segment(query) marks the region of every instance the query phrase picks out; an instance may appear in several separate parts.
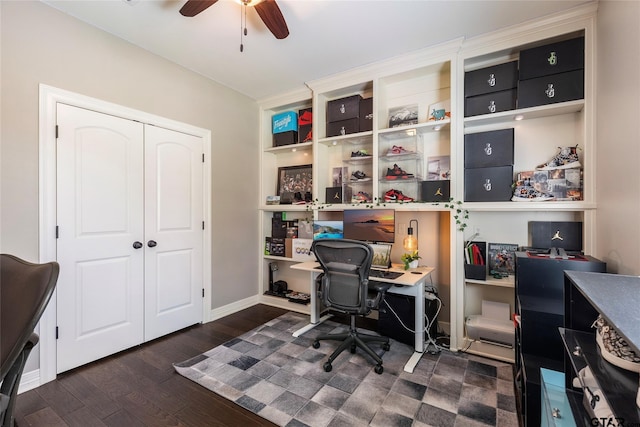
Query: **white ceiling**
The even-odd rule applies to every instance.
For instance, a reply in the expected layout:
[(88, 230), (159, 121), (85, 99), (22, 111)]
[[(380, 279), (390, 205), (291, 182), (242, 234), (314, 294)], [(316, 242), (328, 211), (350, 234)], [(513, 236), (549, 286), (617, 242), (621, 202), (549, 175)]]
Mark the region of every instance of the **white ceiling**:
[(235, 0), (220, 0), (194, 18), (183, 17), (178, 11), (187, 0), (41, 0), (53, 7), (255, 99), (261, 99), (300, 88), (307, 82), (380, 60), (389, 58), (463, 36), (470, 37), (570, 8), (588, 2), (584, 0), (509, 0), (495, 1), (473, 0), (277, 0), (289, 28), (290, 34), (284, 41), (275, 39), (252, 8), (247, 10), (248, 34), (244, 39), (244, 52), (240, 53), (241, 5)]

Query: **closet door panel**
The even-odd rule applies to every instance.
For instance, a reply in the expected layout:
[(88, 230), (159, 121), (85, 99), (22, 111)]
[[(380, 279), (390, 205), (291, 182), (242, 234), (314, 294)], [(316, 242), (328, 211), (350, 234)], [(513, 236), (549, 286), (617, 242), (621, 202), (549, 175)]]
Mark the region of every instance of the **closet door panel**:
[(202, 309), (203, 221), (203, 163), (202, 159), (203, 141), (198, 137), (152, 126), (145, 126), (145, 241), (145, 340), (149, 340), (202, 321)]

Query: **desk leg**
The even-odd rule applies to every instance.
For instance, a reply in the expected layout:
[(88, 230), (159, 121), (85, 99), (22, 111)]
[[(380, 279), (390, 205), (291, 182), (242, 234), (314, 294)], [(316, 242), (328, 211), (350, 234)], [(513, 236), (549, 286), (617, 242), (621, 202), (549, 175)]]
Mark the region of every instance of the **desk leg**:
[(415, 299), (414, 314), (415, 336), (415, 351), (405, 365), (404, 372), (413, 373), (415, 367), (420, 360), (425, 350), (424, 345), (424, 336), (425, 322), (424, 313), (425, 309), (424, 298), (424, 293), (425, 279), (415, 285)]
[(296, 331), (293, 334), (294, 337), (297, 337), (316, 327), (316, 326), (332, 317), (331, 313), (321, 317), (320, 316), (321, 304), (318, 300), (317, 293), (315, 286), (316, 279), (319, 273), (311, 272), (310, 277), (310, 313), (310, 323)]

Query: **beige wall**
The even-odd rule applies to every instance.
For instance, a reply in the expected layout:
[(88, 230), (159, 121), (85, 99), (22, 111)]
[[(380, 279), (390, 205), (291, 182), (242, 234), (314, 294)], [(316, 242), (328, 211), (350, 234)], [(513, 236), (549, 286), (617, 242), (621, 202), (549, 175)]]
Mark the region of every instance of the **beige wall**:
[(258, 276), (255, 268), (238, 268), (238, 254), (244, 254), (246, 265), (258, 265), (257, 201), (258, 197), (258, 107), (254, 100), (178, 66), (113, 36), (87, 25), (37, 1), (0, 2), (1, 26), (1, 89), (0, 192), (0, 250), (34, 261), (38, 260), (38, 90), (41, 83), (207, 129), (212, 131), (212, 176), (213, 224), (208, 225), (212, 236), (212, 309), (256, 295), (258, 287)]
[(608, 272), (635, 275), (640, 275), (640, 56), (640, 2), (601, 0), (599, 4), (597, 26), (597, 174), (596, 190), (598, 207), (597, 214), (597, 252), (595, 256), (607, 262)]

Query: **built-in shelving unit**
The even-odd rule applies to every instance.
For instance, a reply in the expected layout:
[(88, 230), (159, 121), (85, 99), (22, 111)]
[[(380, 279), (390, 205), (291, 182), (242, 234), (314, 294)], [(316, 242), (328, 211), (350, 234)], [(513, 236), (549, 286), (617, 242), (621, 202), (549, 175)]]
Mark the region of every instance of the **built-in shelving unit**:
[[(365, 192), (371, 196), (370, 208), (393, 207), (396, 211), (396, 242), (391, 259), (397, 263), (402, 252), (401, 243), (411, 219), (419, 219), (419, 246), (423, 263), (436, 268), (433, 277), (445, 305), (438, 322), (451, 336), (451, 347), (513, 362), (513, 350), (485, 343), (471, 342), (466, 335), (464, 325), (466, 316), (478, 313), (482, 298), (506, 302), (514, 309), (513, 281), (477, 281), (464, 279), (464, 241), (477, 230), (481, 241), (528, 245), (528, 221), (584, 221), (584, 250), (588, 255), (594, 248), (595, 189), (594, 122), (594, 5), (587, 5), (565, 13), (466, 40), (460, 39), (307, 83), (304, 90), (259, 102), (262, 128), (260, 223), (263, 237), (271, 235), (270, 222), (275, 212), (286, 211), (292, 218), (341, 219), (343, 210), (361, 207), (346, 197), (343, 203), (326, 203), (325, 190), (335, 186), (334, 171), (343, 167), (343, 196)], [(450, 193), (453, 200), (464, 201), (464, 136), (468, 134), (513, 127), (515, 137), (514, 172), (530, 170), (554, 156), (560, 146), (578, 145), (583, 171), (583, 200), (543, 202), (463, 202), (462, 207), (470, 213), (464, 232), (458, 230), (451, 210), (442, 203), (422, 202), (421, 183), (428, 175), (430, 157), (450, 156)], [(522, 50), (578, 36), (585, 37), (584, 99), (464, 118), (465, 72), (516, 60)], [(327, 136), (327, 106), (329, 102), (356, 95), (373, 100), (373, 129), (332, 137)], [(265, 205), (266, 196), (276, 195), (276, 174), (280, 166), (313, 164), (313, 205)], [(270, 128), (273, 113), (313, 107), (313, 142), (272, 148)], [(280, 257), (274, 260), (280, 264), (278, 273), (294, 290), (307, 291), (309, 278), (300, 272), (288, 271), (294, 260)], [(389, 128), (389, 111), (401, 106), (417, 106), (418, 122)], [(445, 101), (450, 104), (450, 115), (443, 120), (429, 120), (429, 108)], [(384, 194), (392, 188), (415, 200), (411, 203), (391, 203), (384, 200)], [(275, 259), (263, 255), (259, 289), (267, 289), (269, 263)], [(387, 180), (386, 174), (395, 164), (412, 175), (409, 179)], [(392, 145), (399, 145), (414, 153), (394, 157), (386, 155)], [(358, 169), (372, 180), (351, 182), (350, 177)], [(365, 149), (372, 157), (365, 159), (352, 158), (351, 153)], [(288, 308), (305, 311), (303, 306), (291, 304)]]

